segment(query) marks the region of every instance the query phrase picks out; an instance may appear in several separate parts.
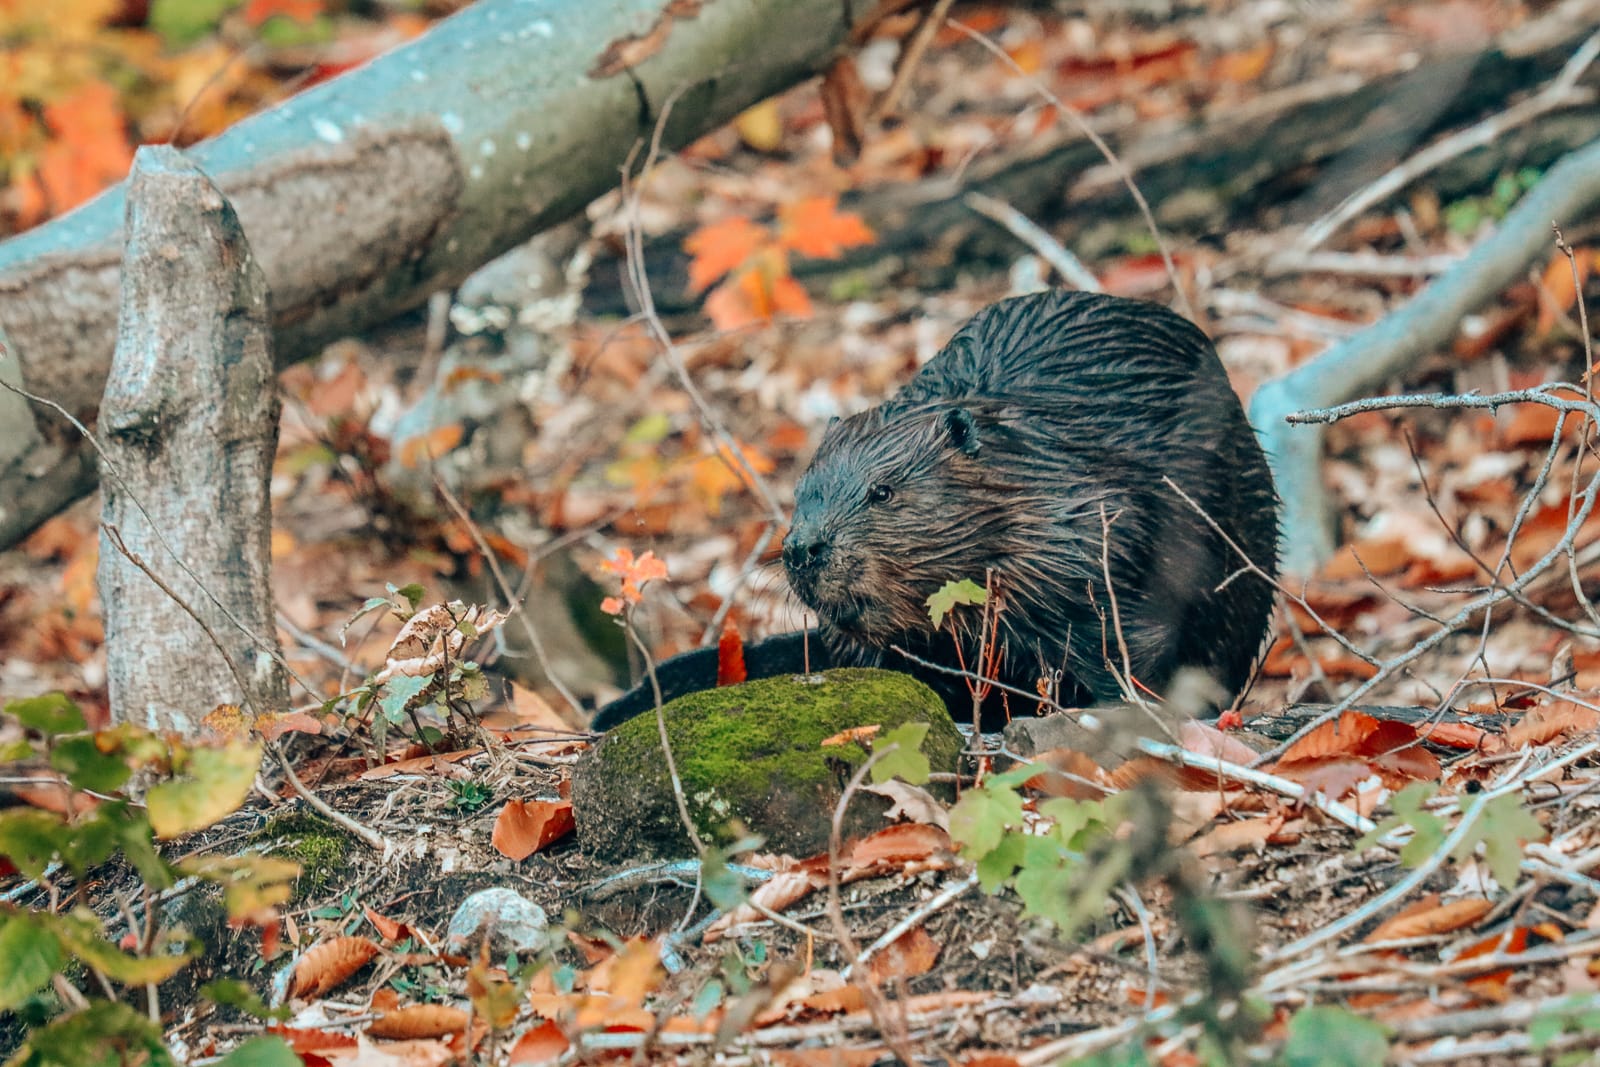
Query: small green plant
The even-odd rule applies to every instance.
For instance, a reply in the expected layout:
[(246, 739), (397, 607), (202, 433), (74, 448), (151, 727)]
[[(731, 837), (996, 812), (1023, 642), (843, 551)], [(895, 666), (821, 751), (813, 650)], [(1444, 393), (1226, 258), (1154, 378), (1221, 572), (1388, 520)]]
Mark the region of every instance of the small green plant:
[[(1560, 1037), (1567, 1034), (1591, 1035), (1600, 1032), (1600, 1005), (1593, 994), (1574, 994), (1541, 1011), (1529, 1024), (1528, 1035), (1532, 1052), (1543, 1052)], [(1579, 1064), (1592, 1063), (1593, 1049), (1581, 1048), (1566, 1052), (1550, 1061), (1558, 1067), (1575, 1067)]]
[(1091, 846), (1110, 840), (1111, 830), (1120, 822), (1120, 795), (1093, 802), (1054, 797), (1036, 803), (1040, 826), (1029, 831), (1022, 785), (1040, 772), (1036, 767), (1025, 765), (986, 778), (981, 786), (967, 790), (950, 812), (950, 834), (965, 856), (974, 861), (981, 885), (991, 893), (1009, 884), (1014, 887), (1029, 914), (1050, 920), (1067, 936), (1102, 910), (1111, 889), (1122, 876), (1123, 863), (1087, 864), (1084, 857)]
[(470, 814), (480, 810), (494, 799), (493, 789), (475, 780), (465, 780), (453, 779), (446, 782), (447, 790), (451, 794), (450, 807), (464, 814)]
[(1500, 174), (1487, 194), (1464, 197), (1445, 206), (1443, 216), (1445, 224), (1452, 232), (1466, 236), (1474, 235), (1485, 221), (1503, 219), (1513, 205), (1540, 180), (1541, 173), (1537, 168), (1524, 168)]
[[(457, 716), (469, 723), (477, 721), (471, 705), (489, 696), (488, 682), (478, 664), (462, 657), (468, 643), (500, 626), (507, 617), (492, 609), (455, 601), (419, 608), (426, 591), (418, 584), (401, 587), (387, 586), (388, 596), (369, 598), (341, 628), (341, 638), (358, 619), (385, 610), (404, 624), (391, 645), (385, 666), (353, 692), (340, 695), (324, 705), (325, 713), (353, 696), (355, 716), (364, 722), (370, 714), (373, 752), (379, 759), (386, 750), (388, 729), (412, 725), (415, 740), (431, 748), (449, 736), (458, 736)], [(435, 706), (443, 712), (447, 730), (423, 723), (421, 713)]]
[[(1472, 826), (1453, 848), (1450, 856), (1458, 862), (1466, 862), (1482, 847), (1484, 861), (1498, 884), (1509, 889), (1516, 884), (1523, 855), (1522, 843), (1544, 838), (1545, 830), (1523, 805), (1519, 795), (1510, 793), (1489, 799), (1476, 797), (1463, 799), (1463, 818), (1473, 818)], [(1417, 867), (1443, 846), (1450, 830), (1445, 820), (1424, 808), (1438, 788), (1430, 783), (1414, 783), (1395, 795), (1389, 803), (1394, 812), (1356, 842), (1355, 850), (1369, 848), (1394, 831), (1408, 826), (1413, 834), (1399, 849), (1399, 858), (1406, 866)]]
[[(174, 864), (160, 854), (155, 842), (209, 827), (240, 806), (249, 793), (260, 763), (260, 745), (240, 740), (215, 748), (193, 746), (126, 724), (91, 732), (80, 708), (60, 692), (5, 704), (2, 715), (22, 729), (0, 754), (5, 762), (42, 758), (63, 777), (63, 814), (32, 808), (0, 810), (0, 857), (41, 889), (39, 904), (0, 903), (0, 1012), (55, 1015), (51, 994), (81, 1006), (30, 1032), (9, 1067), (33, 1067), (175, 1063), (147, 1012), (122, 1002), (125, 995), (153, 998), (155, 987), (183, 970), (201, 947), (184, 929), (161, 926), (158, 895), (188, 876), (220, 886), (227, 913), (235, 925), (265, 927), (277, 924), (276, 906), (286, 901), (299, 866), (277, 858), (200, 855)], [(95, 912), (89, 872), (120, 855), (143, 883), (143, 908), (148, 919), (118, 939)], [(248, 1042), (222, 1061), (230, 1067), (298, 1063), (282, 1040)], [(142, 807), (135, 806), (123, 792), (137, 773), (149, 782)], [(92, 999), (71, 980), (82, 971), (96, 976), (88, 989), (108, 996)]]

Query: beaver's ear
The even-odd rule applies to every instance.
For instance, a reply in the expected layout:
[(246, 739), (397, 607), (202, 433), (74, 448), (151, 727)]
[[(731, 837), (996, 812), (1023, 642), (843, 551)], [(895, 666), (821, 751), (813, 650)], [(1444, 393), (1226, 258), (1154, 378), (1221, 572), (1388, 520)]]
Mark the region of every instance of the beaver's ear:
[(970, 457), (978, 454), (980, 446), (975, 420), (971, 413), (962, 408), (952, 408), (944, 414), (943, 420), (951, 445)]

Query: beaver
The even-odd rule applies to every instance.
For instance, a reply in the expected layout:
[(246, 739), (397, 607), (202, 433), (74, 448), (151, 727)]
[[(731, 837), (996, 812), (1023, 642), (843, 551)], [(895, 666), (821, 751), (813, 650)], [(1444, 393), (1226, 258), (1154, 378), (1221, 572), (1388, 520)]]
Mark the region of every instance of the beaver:
[[(981, 612), (963, 607), (935, 630), (927, 599), (948, 582), (990, 583), (999, 598), (986, 675), (1002, 683), (984, 712), (1021, 713), (1027, 694), (1048, 693), (1062, 705), (1118, 700), (1124, 684), (1158, 695), (1181, 667), (1201, 668), (1231, 697), (1246, 683), (1267, 627), (1273, 595), (1270, 583), (1242, 570), (1241, 552), (1265, 574), (1276, 572), (1277, 501), (1264, 454), (1210, 341), (1198, 328), (1163, 306), (1079, 291), (1050, 291), (1001, 301), (977, 313), (896, 396), (876, 407), (831, 424), (795, 491), (795, 512), (781, 555), (791, 588), (819, 618), (818, 642), (794, 634), (752, 647), (751, 675), (820, 666), (881, 666), (907, 670), (933, 685), (954, 710), (973, 707), (964, 683), (939, 668), (979, 667)], [(715, 677), (715, 661), (703, 650), (665, 662), (659, 672), (667, 698)], [(595, 725), (605, 729), (652, 703), (636, 690), (603, 710)]]

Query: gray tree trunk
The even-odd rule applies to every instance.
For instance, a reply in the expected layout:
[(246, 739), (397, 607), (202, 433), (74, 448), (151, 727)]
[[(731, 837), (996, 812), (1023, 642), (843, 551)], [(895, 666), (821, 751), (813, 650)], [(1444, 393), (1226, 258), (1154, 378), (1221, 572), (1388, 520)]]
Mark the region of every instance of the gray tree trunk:
[[(287, 685), (276, 637), (270, 579), (270, 477), (276, 446), (279, 411), (267, 286), (233, 209), (215, 185), (178, 151), (164, 146), (139, 149), (130, 179), (119, 330), (99, 423), (107, 463), (98, 579), (105, 615), (111, 718), (190, 737), (199, 732), (199, 719), (219, 703), (242, 704), (259, 714), (287, 710)], [(117, 538), (150, 572), (120, 551)]]
[[(233, 202), (271, 288), (279, 365), (313, 354), (328, 340), (367, 329), (463, 280), (472, 270), (613, 188), (632, 151), (661, 127), (664, 147), (677, 147), (827, 66), (875, 5), (837, 0), (480, 0), (416, 41), (233, 128), (187, 152)], [(117, 302), (124, 189), (119, 186), (68, 215), (0, 245), (0, 339), (15, 360), (0, 359), (0, 374), (90, 420), (96, 411), (111, 355)], [(94, 485), (93, 460), (65, 422), (7, 392), (0, 392), (0, 550)]]

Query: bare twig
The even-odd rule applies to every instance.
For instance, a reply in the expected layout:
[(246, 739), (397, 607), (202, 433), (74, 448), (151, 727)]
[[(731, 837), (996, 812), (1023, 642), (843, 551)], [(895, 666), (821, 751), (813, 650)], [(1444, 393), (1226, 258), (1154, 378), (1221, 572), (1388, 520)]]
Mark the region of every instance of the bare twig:
[(1055, 238), (1010, 204), (981, 192), (973, 191), (963, 196), (963, 202), (972, 209), (1004, 227), (1048, 263), (1066, 283), (1077, 289), (1089, 292), (1102, 292), (1103, 288), (1096, 277), (1077, 256), (1058, 242)]
[(1309, 226), (1296, 244), (1300, 253), (1309, 252), (1327, 240), (1334, 232), (1372, 206), (1383, 201), (1428, 172), (1473, 149), (1492, 143), (1507, 132), (1552, 111), (1584, 103), (1594, 98), (1595, 93), (1576, 84), (1600, 53), (1600, 32), (1595, 32), (1577, 49), (1554, 80), (1537, 94), (1466, 129), (1456, 132), (1413, 155), (1374, 182), (1348, 197), (1330, 212)]
[(986, 35), (955, 19), (948, 19), (947, 23), (981, 45), (1055, 108), (1058, 115), (1065, 115), (1081, 134), (1095, 146), (1132, 196), (1156, 244), (1183, 314), (1192, 321), (1196, 321), (1196, 314), (1182, 283), (1169, 249), (1160, 231), (1148, 202), (1136, 184), (1131, 173), (1100, 134), (1075, 110), (1036, 78), (1030, 75), (999, 45)]

